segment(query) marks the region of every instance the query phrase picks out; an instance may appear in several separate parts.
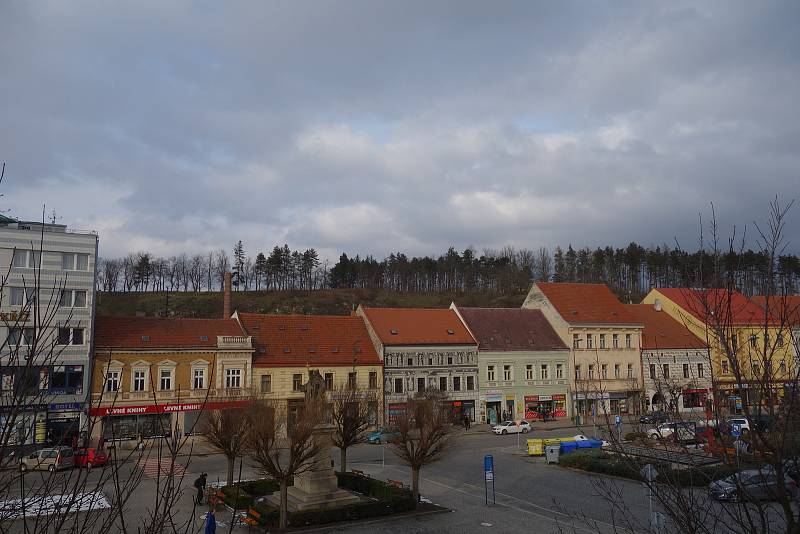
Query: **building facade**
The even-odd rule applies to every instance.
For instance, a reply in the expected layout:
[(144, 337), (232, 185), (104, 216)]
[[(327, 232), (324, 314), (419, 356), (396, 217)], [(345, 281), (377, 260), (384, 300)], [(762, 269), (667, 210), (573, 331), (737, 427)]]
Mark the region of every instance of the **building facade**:
[(451, 305), (478, 343), (479, 391), (478, 420), (491, 424), (510, 419), (518, 420), (555, 419), (566, 417), (571, 407), (568, 388), (570, 354), (569, 350), (540, 310), (512, 308), (473, 308)]
[(252, 340), (234, 319), (184, 319), (141, 317), (101, 317), (96, 320), (96, 343), (90, 414), (92, 418), (92, 437), (123, 442), (176, 434), (193, 434), (201, 431), (200, 418), (206, 410), (240, 408), (251, 401)]
[(642, 396), (640, 341), (642, 326), (608, 288), (602, 284), (556, 283), (538, 283), (533, 285), (523, 304), (523, 308), (541, 310), (564, 343), (570, 347), (572, 370), (569, 383), (575, 413), (583, 416), (637, 413), (641, 410)]
[(650, 291), (643, 302), (660, 308), (705, 342), (709, 348), (709, 361), (713, 375), (715, 406), (740, 414), (745, 404), (749, 406), (777, 404), (784, 395), (788, 385), (793, 390), (796, 376), (795, 353), (789, 324), (779, 319), (739, 292), (725, 289), (658, 288)]
[(644, 326), (641, 345), (645, 402), (645, 409), (704, 414), (713, 393), (711, 377), (712, 373), (708, 348), (703, 341), (657, 306), (645, 304), (631, 304), (626, 307)]
[(308, 381), (310, 371), (318, 371), (325, 381), (326, 389), (330, 391), (349, 385), (364, 393), (373, 405), (370, 411), (371, 424), (383, 424), (383, 377), (382, 364), (369, 337), (363, 319), (355, 316), (273, 315), (236, 312), (234, 316), (253, 340), (254, 346), (253, 370), (254, 392), (262, 398), (284, 404), (290, 417), (302, 407), (305, 397), (304, 386)]
[(364, 308), (360, 306), (355, 313), (365, 319), (369, 334), (384, 365), (384, 386), (386, 415), (390, 424), (396, 416), (405, 412), (408, 397), (430, 389), (438, 390), (444, 393), (454, 421), (462, 419), (465, 414), (474, 422), (478, 416), (479, 388), (477, 343), (453, 309)]
[(95, 233), (68, 230), (65, 225), (18, 221), (0, 216), (0, 269), (9, 276), (4, 281), (0, 306), (1, 332), (4, 342), (0, 360), (0, 427), (9, 426), (10, 443), (29, 445), (72, 443), (86, 432), (88, 421), (85, 411), (90, 382), (91, 364), (90, 358), (95, 304), (96, 263), (98, 239)]

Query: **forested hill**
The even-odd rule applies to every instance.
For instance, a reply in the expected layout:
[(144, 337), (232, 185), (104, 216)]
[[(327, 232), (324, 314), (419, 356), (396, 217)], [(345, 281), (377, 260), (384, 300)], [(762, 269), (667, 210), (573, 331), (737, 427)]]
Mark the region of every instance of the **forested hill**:
[[(247, 312), (270, 313), (326, 314), (345, 315), (360, 304), (377, 307), (447, 307), (452, 302), (466, 306), (501, 307), (520, 307), (527, 292), (504, 295), (482, 293), (424, 293), (361, 289), (324, 289), (309, 291), (235, 291), (232, 295), (232, 308)], [(140, 313), (149, 316), (163, 316), (166, 312), (169, 316), (211, 318), (221, 317), (223, 302), (222, 293), (218, 291), (204, 292), (99, 292), (97, 313), (101, 315), (130, 316)]]

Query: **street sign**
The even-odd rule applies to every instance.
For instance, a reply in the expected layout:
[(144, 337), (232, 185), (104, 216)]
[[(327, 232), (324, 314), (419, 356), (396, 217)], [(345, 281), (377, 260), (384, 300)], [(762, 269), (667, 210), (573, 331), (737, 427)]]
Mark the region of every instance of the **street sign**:
[(486, 471), (485, 474), (485, 480), (486, 482), (490, 482), (494, 480), (494, 473), (491, 471)]
[(487, 472), (493, 472), (493, 456), (491, 455), (485, 455), (484, 460), (484, 470)]
[(731, 425), (731, 434), (733, 437), (737, 437), (737, 438), (741, 436), (741, 424), (735, 424), (735, 423)]
[(641, 469), (640, 473), (643, 478), (649, 482), (653, 482), (657, 478), (658, 474), (657, 470), (655, 468), (652, 464), (647, 464)]
[(492, 487), (492, 504), (496, 504), (495, 489), (493, 455), (484, 455), (485, 489), (485, 504), (489, 506), (489, 494), (488, 490), (490, 482)]

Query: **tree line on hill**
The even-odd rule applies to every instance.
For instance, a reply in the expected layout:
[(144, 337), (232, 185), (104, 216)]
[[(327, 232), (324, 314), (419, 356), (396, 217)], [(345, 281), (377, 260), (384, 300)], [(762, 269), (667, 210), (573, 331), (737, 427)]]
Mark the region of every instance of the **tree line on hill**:
[[(603, 247), (574, 249), (571, 244), (565, 249), (559, 246), (551, 251), (544, 247), (533, 249), (506, 247), (499, 250), (485, 249), (480, 253), (471, 247), (459, 252), (452, 247), (440, 256), (410, 257), (399, 251), (380, 260), (370, 255), (351, 257), (343, 253), (335, 264), (320, 259), (316, 249), (292, 250), (286, 245), (274, 247), (268, 255), (258, 251), (254, 259), (246, 253), (243, 243), (238, 240), (231, 256), (223, 249), (201, 254), (158, 257), (148, 252), (133, 253), (121, 258), (101, 258), (98, 270), (99, 288), (106, 292), (185, 291), (212, 291), (222, 289), (224, 272), (233, 271), (235, 289), (249, 291), (311, 290), (344, 288), (381, 289), (402, 292), (446, 292), (516, 294), (526, 291), (531, 283), (541, 281), (606, 283), (624, 300), (636, 301), (652, 287), (678, 287), (699, 285), (699, 273), (721, 268), (732, 275), (739, 290), (749, 295), (762, 293), (769, 282), (769, 257), (761, 251), (743, 250), (715, 254), (704, 251), (688, 252), (667, 246), (644, 247), (632, 242), (625, 248)], [(792, 253), (778, 256), (773, 270), (779, 274), (778, 284), (782, 291), (794, 294), (800, 286), (800, 258)]]

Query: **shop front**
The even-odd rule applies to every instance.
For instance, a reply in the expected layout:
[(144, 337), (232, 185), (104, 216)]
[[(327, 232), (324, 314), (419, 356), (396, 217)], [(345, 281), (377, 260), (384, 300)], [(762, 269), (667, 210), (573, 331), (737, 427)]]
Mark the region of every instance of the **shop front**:
[(555, 418), (559, 418), (566, 417), (567, 413), (566, 408), (566, 394), (555, 394), (551, 395), (528, 395), (524, 396), (525, 406), (525, 420), (551, 420)]
[(390, 403), (387, 405), (388, 419), (389, 425), (392, 426), (396, 425), (398, 416), (399, 417), (405, 416), (407, 409), (407, 403)]
[(486, 411), (485, 409), (486, 422), (493, 425), (499, 423), (502, 416), (503, 408), (503, 394), (500, 392), (494, 392), (490, 391), (486, 393), (485, 397)]
[(707, 402), (709, 393), (708, 389), (689, 388), (682, 391), (682, 402), (683, 408), (687, 410), (696, 409), (705, 409)]
[(76, 446), (80, 440), (81, 434), (81, 422), (83, 406), (81, 403), (51, 403), (48, 408), (46, 424), (46, 442), (51, 445), (61, 445)]

